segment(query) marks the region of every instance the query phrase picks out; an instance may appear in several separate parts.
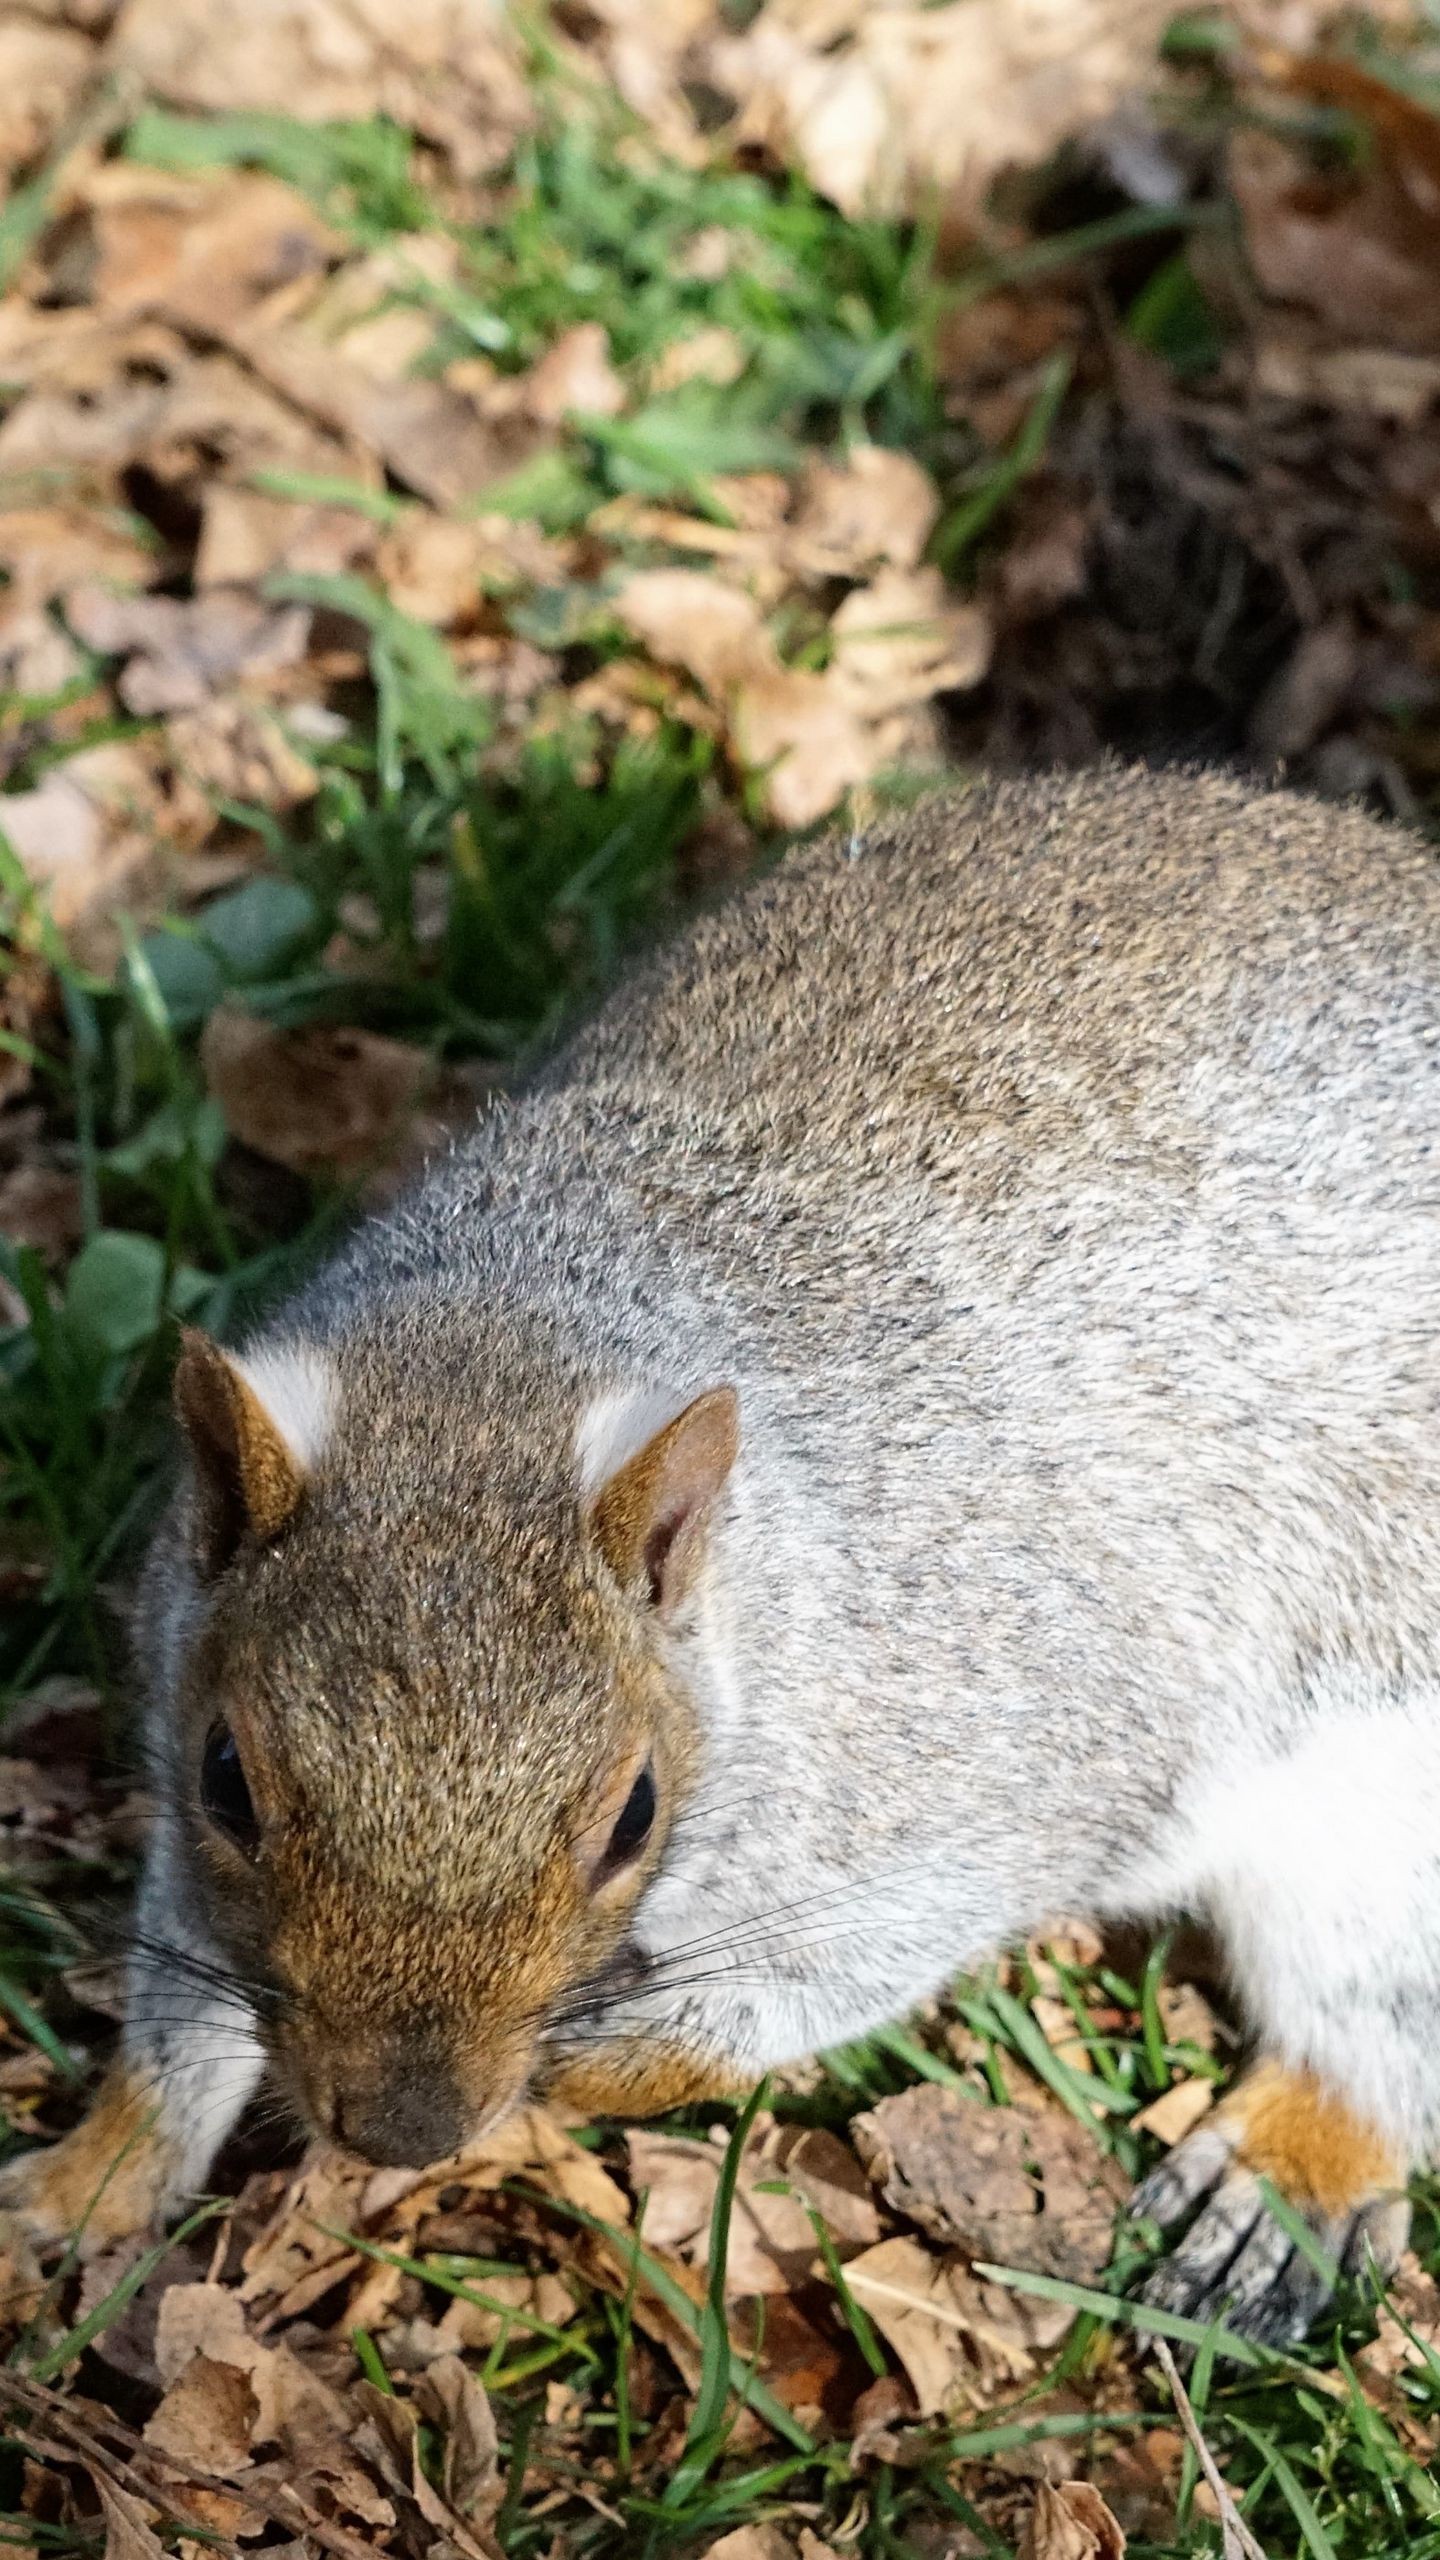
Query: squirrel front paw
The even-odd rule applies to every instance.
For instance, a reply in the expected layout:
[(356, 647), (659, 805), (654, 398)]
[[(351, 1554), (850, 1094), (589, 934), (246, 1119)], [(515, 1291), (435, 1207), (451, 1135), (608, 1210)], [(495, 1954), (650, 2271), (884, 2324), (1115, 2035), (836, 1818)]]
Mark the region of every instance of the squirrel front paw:
[(57, 2143), (27, 2152), (0, 2168), (0, 2226), (8, 2224), (38, 2257), (74, 2240), (81, 2258), (94, 2257), (108, 2246), (158, 2222), (172, 2196), (174, 2175), (174, 2153), (161, 2128), (161, 2109), (152, 2090), (117, 2063), (107, 2075), (88, 2114)]
[[(1268, 2061), (1256, 2067), (1229, 2098), (1135, 2189), (1130, 2210), (1169, 2229), (1200, 2208), (1172, 2253), (1155, 2268), (1142, 2292), (1151, 2306), (1207, 2323), (1219, 2317), (1238, 2334), (1275, 2346), (1300, 2340), (1331, 2298), (1338, 2278), (1390, 2273), (1404, 2248), (1410, 2222), (1403, 2163), (1389, 2142), (1307, 2071), (1291, 2073)], [(1317, 2256), (1307, 2254), (1268, 2206), (1264, 2181), (1290, 2205), (1319, 2244)]]

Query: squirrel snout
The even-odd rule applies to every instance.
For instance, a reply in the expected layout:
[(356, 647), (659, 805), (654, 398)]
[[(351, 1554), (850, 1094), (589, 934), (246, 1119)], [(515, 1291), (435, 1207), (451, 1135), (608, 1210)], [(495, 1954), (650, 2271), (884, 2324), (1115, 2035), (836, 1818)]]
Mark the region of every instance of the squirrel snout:
[(442, 2062), (418, 2064), (412, 2058), (402, 2067), (338, 2083), (329, 2104), (327, 2129), (341, 2145), (372, 2165), (419, 2169), (460, 2151), (475, 2128), (475, 2113), (448, 2067)]

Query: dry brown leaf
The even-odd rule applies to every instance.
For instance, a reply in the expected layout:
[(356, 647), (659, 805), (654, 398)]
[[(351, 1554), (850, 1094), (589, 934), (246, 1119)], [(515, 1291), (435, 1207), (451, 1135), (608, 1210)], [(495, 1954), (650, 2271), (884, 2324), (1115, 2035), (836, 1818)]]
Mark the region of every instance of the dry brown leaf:
[(1098, 2274), (1108, 2261), (1115, 2209), (1125, 2194), (1125, 2179), (1072, 2117), (1060, 2111), (989, 2107), (949, 2089), (925, 2082), (886, 2100), (853, 2121), (856, 2148), (890, 2203), (935, 2236), (975, 2256), (1081, 2282)]
[(703, 2560), (796, 2560), (796, 2547), (781, 2528), (771, 2523), (737, 2527), (704, 2548)]
[(547, 539), (532, 522), (491, 515), (460, 520), (416, 509), (387, 530), (379, 542), (375, 568), (387, 594), (404, 611), (429, 624), (450, 628), (475, 620), (487, 587), (508, 588), (518, 584), (561, 585), (571, 570), (571, 555), (564, 544)]
[(1329, 336), (1420, 354), (1440, 352), (1440, 308), (1433, 287), (1440, 223), (1432, 182), (1424, 192), (1407, 184), (1405, 171), (1383, 153), (1365, 177), (1321, 182), (1294, 150), (1274, 136), (1248, 127), (1232, 136), (1229, 175), (1243, 217), (1247, 250), (1262, 288), (1278, 301), (1298, 304), (1320, 317)]
[(191, 2359), (144, 2427), (145, 2439), (156, 2451), (224, 2477), (232, 2477), (249, 2465), (259, 2404), (249, 2376), (233, 2364), (215, 2361), (201, 2352)]
[(993, 634), (984, 608), (950, 599), (939, 570), (932, 567), (911, 571), (883, 570), (869, 585), (854, 589), (834, 613), (830, 626), (834, 652), (829, 681), (871, 722), (930, 699), (939, 692), (968, 688), (981, 681), (990, 662)]
[(98, 2469), (91, 2473), (105, 2520), (105, 2560), (164, 2560), (164, 2550), (149, 2520), (155, 2511), (146, 2507), (137, 2497), (110, 2480)]
[(246, 8), (217, 12), (212, 0), (123, 0), (111, 48), (115, 73), (176, 106), (208, 112), (272, 111), (317, 122), (367, 118), (379, 112), (449, 148), (465, 176), (495, 165), (533, 116), (526, 87), (494, 0), (410, 0), (398, 11), (385, 0), (250, 0)]
[(768, 679), (782, 670), (755, 599), (737, 588), (723, 585), (703, 571), (662, 568), (636, 572), (620, 587), (613, 602), (617, 616), (656, 659), (683, 668), (716, 700), (749, 678)]
[(283, 1030), (227, 1004), (212, 1013), (201, 1040), (201, 1061), (209, 1094), (219, 1104), (231, 1133), (262, 1156), (308, 1176), (354, 1176), (385, 1156), (398, 1142), (432, 1075), (428, 1058), (416, 1048), (358, 1028), (319, 1024)]
[(614, 416), (625, 406), (625, 386), (611, 363), (608, 336), (599, 322), (580, 323), (563, 333), (528, 370), (510, 385), (517, 405), (540, 422), (555, 425), (571, 415)]
[(847, 790), (871, 778), (899, 742), (899, 735), (871, 726), (848, 695), (831, 685), (824, 674), (777, 666), (771, 674), (740, 686), (732, 708), (732, 738), (743, 765), (762, 778), (769, 817), (781, 827), (803, 828), (830, 813)]
[(910, 210), (936, 192), (973, 208), (996, 173), (1011, 164), (1029, 167), (1153, 78), (1156, 48), (1170, 12), (1165, 0), (950, 0), (950, 5), (876, 7), (854, 0), (818, 12), (805, 0), (771, 0), (741, 36), (721, 36), (707, 49), (706, 68), (715, 85), (738, 102), (731, 143), (761, 146), (779, 159), (798, 160), (816, 188), (852, 215)]
[(964, 2317), (957, 2305), (946, 2267), (917, 2240), (900, 2235), (882, 2242), (850, 2261), (845, 2276), (852, 2293), (896, 2354), (910, 2380), (921, 2416), (936, 2415), (952, 2403), (965, 2371)]
[(266, 295), (305, 276), (321, 273), (343, 245), (298, 191), (264, 173), (211, 171), (176, 174), (121, 160), (102, 164), (91, 174), (84, 192), (94, 228), (97, 261), (91, 299), (98, 310), (130, 315), (149, 313), (213, 336), (225, 335)]
[(151, 766), (141, 746), (130, 741), (112, 740), (86, 749), (51, 768), (31, 791), (0, 796), (0, 827), (30, 880), (42, 891), (49, 912), (64, 929), (72, 926), (91, 909), (111, 900), (122, 885), (152, 854), (158, 805)]
[(8, 175), (44, 152), (90, 80), (96, 63), (93, 48), (79, 33), (59, 26), (43, 26), (12, 9), (0, 22), (0, 174)]
[(360, 510), (285, 499), (258, 491), (217, 483), (207, 488), (194, 575), (196, 590), (225, 585), (256, 586), (279, 570), (327, 576), (361, 565), (375, 548), (378, 528)]
[[(817, 2263), (818, 2246), (806, 2199), (823, 2215), (842, 2254), (878, 2238), (878, 2220), (858, 2164), (835, 2137), (813, 2133), (799, 2140), (763, 2119), (758, 2122), (740, 2165), (730, 2229), (726, 2274), (727, 2296), (782, 2295), (802, 2283)], [(703, 2270), (707, 2262), (710, 2221), (724, 2153), (717, 2143), (639, 2130), (626, 2134), (632, 2186), (648, 2194), (644, 2226), (647, 2243)], [(766, 2191), (783, 2177), (796, 2193)]]
[[(353, 352), (335, 348), (297, 326), (272, 326), (263, 314), (238, 332), (236, 341), (261, 377), (288, 400), (335, 431), (379, 455), (401, 484), (440, 507), (455, 507), (475, 497), (540, 451), (546, 432), (524, 421), (487, 420), (468, 396), (448, 382), (416, 375), (368, 371)], [(433, 322), (425, 321), (425, 336), (433, 335)]]
[(71, 625), (86, 645), (105, 655), (126, 657), (127, 663), (117, 685), (121, 700), (139, 716), (193, 709), (221, 687), (235, 680), (256, 684), (304, 661), (311, 621), (309, 609), (296, 605), (270, 606), (244, 589), (212, 589), (189, 600), (164, 596), (123, 597), (93, 585), (73, 591), (66, 606)]
[(76, 1175), (41, 1163), (20, 1163), (0, 1180), (0, 1234), (15, 1244), (32, 1246), (53, 1264), (62, 1261), (82, 1240), (85, 1228), (83, 1201)]
[(499, 2443), (493, 2413), (482, 2385), (455, 2353), (437, 2356), (417, 2380), (416, 2395), (421, 2408), (444, 2429), (440, 2486), (450, 2508), (466, 2518), (489, 2515), (499, 2503), (504, 2490), (499, 2465)]
[(1131, 2118), (1131, 2129), (1146, 2132), (1171, 2147), (1184, 2138), (1210, 2109), (1215, 2099), (1215, 2084), (1202, 2078), (1189, 2078), (1179, 2082)]
[(277, 717), (260, 704), (237, 697), (217, 697), (168, 721), (166, 733), (176, 763), (198, 787), (217, 800), (229, 799), (281, 812), (290, 810), (314, 795), (319, 785), (315, 769), (293, 745)]
[(814, 456), (803, 475), (798, 510), (784, 537), (787, 558), (805, 575), (854, 577), (880, 564), (907, 571), (917, 568), (939, 510), (939, 495), (927, 472), (909, 454), (876, 445), (857, 445), (840, 464)]
[(1099, 2493), (1086, 2482), (1072, 2481), (1054, 2487), (1044, 2484), (1038, 2489), (1019, 2550), (1018, 2560), (1124, 2560), (1126, 2537)]

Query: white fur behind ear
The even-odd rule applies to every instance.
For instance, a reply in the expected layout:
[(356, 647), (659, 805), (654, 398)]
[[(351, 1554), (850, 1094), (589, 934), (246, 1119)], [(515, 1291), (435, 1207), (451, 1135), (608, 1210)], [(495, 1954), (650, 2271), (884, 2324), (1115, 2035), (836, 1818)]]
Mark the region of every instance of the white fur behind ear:
[(581, 1496), (586, 1503), (598, 1495), (619, 1469), (684, 1408), (686, 1397), (656, 1388), (602, 1389), (582, 1411), (576, 1427), (575, 1452)]
[(332, 1429), (338, 1389), (330, 1364), (316, 1348), (298, 1342), (226, 1355), (262, 1403), (300, 1471), (311, 1474), (321, 1459)]

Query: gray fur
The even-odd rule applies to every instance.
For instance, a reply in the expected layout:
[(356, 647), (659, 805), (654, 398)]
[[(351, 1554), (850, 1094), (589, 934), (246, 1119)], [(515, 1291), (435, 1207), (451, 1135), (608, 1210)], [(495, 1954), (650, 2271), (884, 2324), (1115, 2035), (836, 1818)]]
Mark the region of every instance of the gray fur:
[[(598, 1395), (685, 1398), (721, 1380), (739, 1389), (743, 1446), (692, 1621), (667, 1656), (699, 1708), (705, 1767), (635, 1924), (644, 1953), (708, 1944), (615, 2014), (753, 2069), (877, 2024), (1052, 1911), (1207, 1907), (1229, 1937), (1271, 2051), (1316, 2066), (1413, 2149), (1440, 2123), (1440, 1836), (1428, 1861), (1417, 1828), (1440, 1814), (1440, 1377), (1435, 1276), (1440, 1245), (1440, 876), (1424, 847), (1361, 815), (1205, 774), (1107, 772), (966, 789), (863, 837), (806, 849), (668, 949), (394, 1212), (367, 1225), (265, 1337), (320, 1347), (339, 1389), (308, 1526), (265, 1569), (285, 1633), (276, 1673), (313, 1759), (333, 1733), (334, 1791), (315, 1806), (356, 1859), (384, 1867), (429, 1839), (434, 1921), (486, 1894), (488, 1860), (540, 1822), (603, 1683), (553, 1604), (556, 1562), (579, 1537), (575, 1433)], [(1376, 1717), (1407, 1778), (1410, 1818), (1373, 1914), (1297, 1855), (1278, 1898), (1225, 1790), (1293, 1763), (1323, 1838), (1331, 1758), (1310, 1784), (1316, 1730), (1352, 1735), (1363, 1765)], [(163, 1748), (175, 1678), (205, 1612), (172, 1529), (151, 1572), (141, 1630)], [(325, 1668), (341, 1646), (353, 1672), (342, 1695)]]

